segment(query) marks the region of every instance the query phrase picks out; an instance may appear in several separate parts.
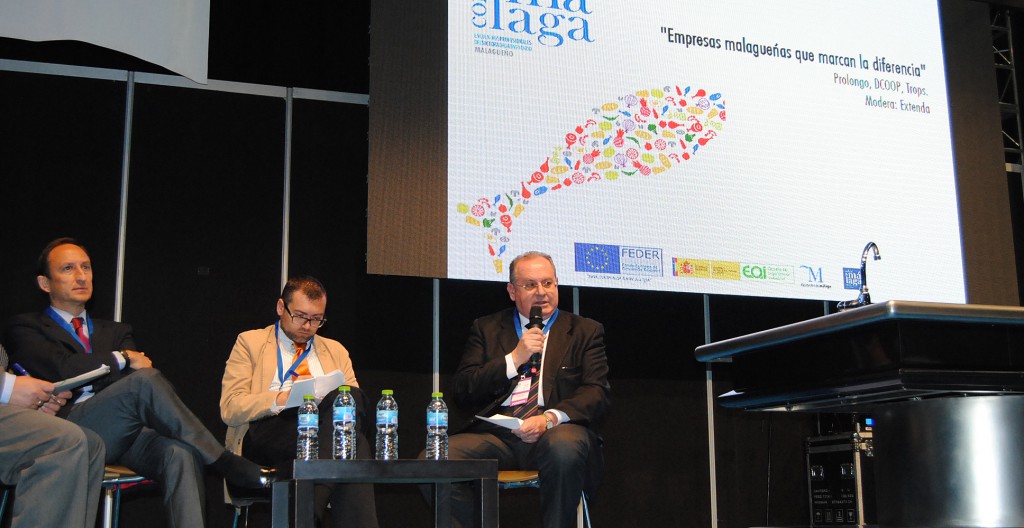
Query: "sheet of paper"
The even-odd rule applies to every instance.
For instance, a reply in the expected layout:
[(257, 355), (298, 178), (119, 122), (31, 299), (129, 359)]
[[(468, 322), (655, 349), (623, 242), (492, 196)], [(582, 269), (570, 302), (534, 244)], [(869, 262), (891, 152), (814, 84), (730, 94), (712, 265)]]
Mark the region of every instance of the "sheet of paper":
[(63, 380), (55, 383), (54, 393), (58, 393), (67, 390), (71, 390), (94, 380), (110, 372), (110, 367), (105, 364), (97, 368), (74, 377)]
[(517, 429), (521, 427), (523, 422), (522, 420), (518, 418), (500, 414), (494, 414), (493, 416), (487, 417), (476, 415), (476, 418), (504, 427), (511, 429)]
[(284, 406), (286, 408), (296, 407), (301, 404), (305, 395), (312, 394), (315, 396), (318, 402), (331, 391), (337, 388), (345, 383), (345, 376), (339, 369), (322, 376), (306, 379), (294, 382), (291, 388), (291, 392)]

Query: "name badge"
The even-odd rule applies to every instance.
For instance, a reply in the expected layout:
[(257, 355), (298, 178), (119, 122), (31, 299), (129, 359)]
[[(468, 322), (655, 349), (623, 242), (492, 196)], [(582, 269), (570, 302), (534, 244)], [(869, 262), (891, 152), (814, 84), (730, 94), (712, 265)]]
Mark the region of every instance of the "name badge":
[(514, 390), (510, 401), (509, 406), (517, 406), (526, 403), (529, 398), (529, 394), (532, 377), (530, 376), (522, 376), (519, 381)]

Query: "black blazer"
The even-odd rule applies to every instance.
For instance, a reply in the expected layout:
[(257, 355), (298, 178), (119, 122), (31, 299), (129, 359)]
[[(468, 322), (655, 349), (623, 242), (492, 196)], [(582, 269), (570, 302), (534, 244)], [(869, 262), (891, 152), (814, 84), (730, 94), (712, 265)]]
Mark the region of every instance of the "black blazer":
[[(605, 351), (603, 326), (598, 322), (561, 310), (547, 336), (548, 341), (543, 360), (543, 386), (545, 409), (556, 409), (566, 413), (571, 422), (596, 430), (603, 422), (611, 405), (607, 358)], [(476, 415), (491, 415), (511, 393), (517, 382), (516, 378), (509, 380), (506, 375), (505, 355), (515, 348), (519, 340), (513, 317), (514, 307), (473, 321), (460, 364), (454, 377), (456, 403)]]
[[(66, 330), (44, 312), (17, 315), (7, 322), (3, 330), (3, 344), (7, 349), (12, 363), (17, 362), (34, 377), (50, 381), (59, 381), (97, 368), (103, 364), (109, 365), (112, 372), (91, 383), (95, 391), (99, 391), (132, 371), (128, 368), (123, 372), (111, 351), (137, 348), (130, 325), (106, 320), (92, 319), (93, 332), (90, 338), (92, 353), (87, 355), (81, 344)], [(81, 391), (76, 389), (75, 398)]]

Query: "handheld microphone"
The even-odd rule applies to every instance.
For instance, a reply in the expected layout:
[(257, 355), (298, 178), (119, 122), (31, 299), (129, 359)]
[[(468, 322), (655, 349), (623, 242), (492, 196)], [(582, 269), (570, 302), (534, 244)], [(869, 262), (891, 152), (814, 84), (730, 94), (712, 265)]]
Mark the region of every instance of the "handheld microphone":
[(527, 329), (538, 328), (543, 328), (544, 326), (543, 320), (542, 311), (541, 307), (537, 306), (533, 306), (530, 311), (529, 320), (528, 324), (524, 327)]
[[(528, 330), (534, 328), (544, 328), (542, 310), (540, 306), (532, 306), (530, 312), (529, 321), (525, 328)], [(534, 375), (540, 370), (541, 354), (539, 353), (535, 353), (531, 357), (527, 364)]]

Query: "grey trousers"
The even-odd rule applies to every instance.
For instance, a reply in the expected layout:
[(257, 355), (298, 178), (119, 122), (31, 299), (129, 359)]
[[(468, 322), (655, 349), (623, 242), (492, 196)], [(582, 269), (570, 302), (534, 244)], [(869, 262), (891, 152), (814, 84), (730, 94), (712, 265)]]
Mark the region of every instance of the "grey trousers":
[(205, 525), (205, 491), (203, 481), (204, 466), (213, 462), (226, 450), (178, 397), (169, 381), (157, 369), (147, 368), (134, 372), (105, 388), (88, 400), (74, 406), (67, 416), (70, 421), (93, 430), (104, 440), (107, 462), (121, 464), (146, 477), (156, 480), (163, 488), (163, 501), (168, 513), (168, 525), (172, 527), (199, 528)]
[(97, 434), (65, 420), (36, 411), (0, 404), (0, 482), (15, 486), (15, 499), (13, 503), (12, 528), (47, 527), (94, 528), (104, 468), (104, 444)]

